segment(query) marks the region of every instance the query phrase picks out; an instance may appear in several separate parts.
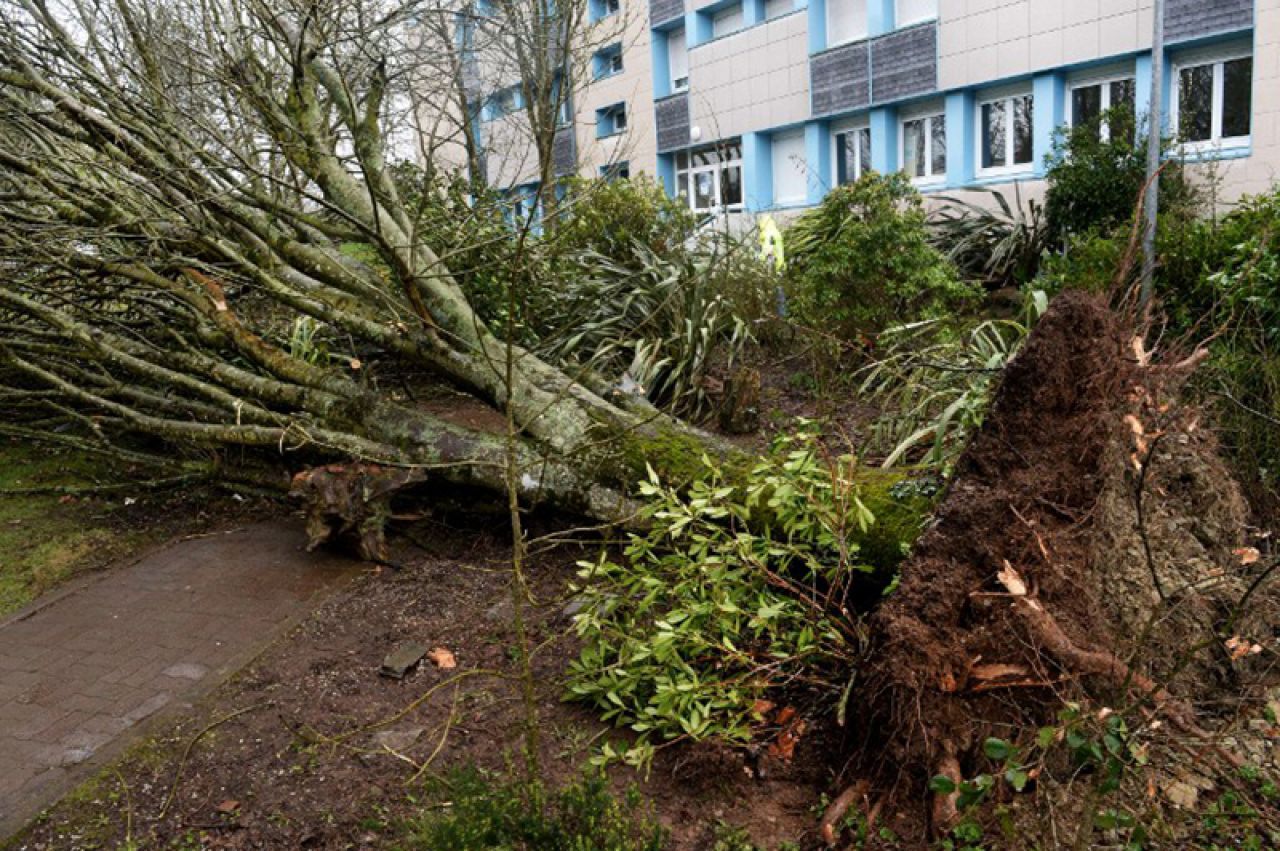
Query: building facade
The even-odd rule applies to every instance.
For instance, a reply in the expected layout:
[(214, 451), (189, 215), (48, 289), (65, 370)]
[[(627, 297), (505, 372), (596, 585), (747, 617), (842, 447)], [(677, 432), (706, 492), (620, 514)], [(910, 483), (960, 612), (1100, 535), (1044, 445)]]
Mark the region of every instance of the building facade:
[[(630, 14), (619, 42), (599, 48), (592, 84), (573, 96), (573, 157), (564, 170), (584, 175), (652, 173), (700, 213), (781, 211), (815, 204), (833, 187), (856, 178), (865, 170), (906, 171), (925, 193), (1025, 183), (1032, 194), (1041, 185), (1056, 131), (1124, 104), (1146, 113), (1152, 88), (1152, 4), (1147, 0), (600, 0), (600, 18)], [(1183, 157), (1212, 167), (1225, 202), (1270, 188), (1280, 175), (1280, 0), (1166, 0), (1163, 111), (1168, 127), (1177, 128)]]

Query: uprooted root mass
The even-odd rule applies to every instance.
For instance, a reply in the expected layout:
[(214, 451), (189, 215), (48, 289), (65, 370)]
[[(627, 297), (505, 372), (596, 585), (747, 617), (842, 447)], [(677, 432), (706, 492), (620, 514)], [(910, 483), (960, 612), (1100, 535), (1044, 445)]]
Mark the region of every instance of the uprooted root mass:
[[(1250, 583), (1247, 573), (1229, 562), (1246, 525), (1245, 505), (1216, 453), (1216, 444), (1192, 411), (1174, 403), (1182, 372), (1146, 362), (1133, 330), (1099, 298), (1069, 292), (1056, 300), (1006, 374), (984, 425), (957, 466), (952, 488), (903, 571), (900, 588), (871, 619), (876, 640), (862, 688), (864, 736), (877, 742), (878, 763), (862, 768), (918, 801), (929, 777), (941, 773), (957, 781), (978, 773), (983, 738), (1047, 723), (1067, 695), (1146, 702), (1185, 734), (1201, 735), (1193, 705), (1208, 689), (1240, 680), (1243, 663), (1222, 654), (1214, 632), (1248, 623), (1248, 614), (1234, 610)], [(932, 806), (933, 831), (943, 831), (956, 816), (954, 795), (938, 795)]]

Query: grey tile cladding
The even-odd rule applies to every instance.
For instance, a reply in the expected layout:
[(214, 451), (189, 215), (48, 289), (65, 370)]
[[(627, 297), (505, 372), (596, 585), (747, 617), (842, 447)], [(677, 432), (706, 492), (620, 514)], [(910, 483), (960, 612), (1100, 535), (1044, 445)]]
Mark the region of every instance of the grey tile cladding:
[(871, 41), (872, 98), (875, 103), (889, 102), (936, 91), (938, 83), (938, 23), (928, 22), (883, 36)]
[(1166, 40), (1171, 42), (1252, 27), (1254, 0), (1167, 0), (1166, 13)]
[(869, 66), (869, 42), (861, 41), (835, 48), (813, 56), (810, 61), (811, 105), (813, 115), (820, 116), (867, 107), (870, 103)]
[(575, 135), (574, 130), (570, 127), (557, 130), (553, 143), (552, 156), (555, 175), (559, 177), (574, 174), (577, 170), (575, 151)]
[(690, 141), (690, 113), (687, 93), (681, 93), (655, 102), (656, 120), (657, 150), (661, 153), (687, 147)]
[(650, 0), (649, 6), (650, 24), (657, 25), (684, 15), (684, 0)]

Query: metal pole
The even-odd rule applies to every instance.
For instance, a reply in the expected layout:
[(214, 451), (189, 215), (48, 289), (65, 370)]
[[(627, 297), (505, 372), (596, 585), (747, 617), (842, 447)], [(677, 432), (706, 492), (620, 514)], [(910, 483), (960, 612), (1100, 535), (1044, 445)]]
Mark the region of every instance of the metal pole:
[(1161, 167), (1163, 132), (1164, 23), (1165, 0), (1154, 0), (1153, 13), (1153, 27), (1151, 96), (1148, 113), (1149, 133), (1148, 140), (1147, 185), (1144, 207), (1143, 259), (1139, 308), (1144, 316), (1150, 307), (1154, 289), (1154, 275), (1156, 259), (1156, 234), (1159, 205), (1159, 183), (1157, 176)]

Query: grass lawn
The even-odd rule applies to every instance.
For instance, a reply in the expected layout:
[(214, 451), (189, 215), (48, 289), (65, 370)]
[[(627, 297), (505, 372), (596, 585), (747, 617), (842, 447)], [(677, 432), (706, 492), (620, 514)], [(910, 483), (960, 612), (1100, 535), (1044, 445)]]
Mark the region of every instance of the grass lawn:
[(111, 462), (91, 455), (0, 438), (0, 617), (13, 612), (80, 572), (97, 568), (133, 550), (148, 538), (146, 529), (129, 523), (122, 510), (127, 490), (98, 495), (71, 496), (54, 493), (12, 494), (15, 490), (52, 487), (82, 488), (113, 480)]

